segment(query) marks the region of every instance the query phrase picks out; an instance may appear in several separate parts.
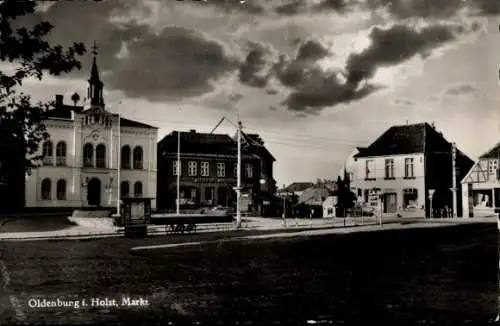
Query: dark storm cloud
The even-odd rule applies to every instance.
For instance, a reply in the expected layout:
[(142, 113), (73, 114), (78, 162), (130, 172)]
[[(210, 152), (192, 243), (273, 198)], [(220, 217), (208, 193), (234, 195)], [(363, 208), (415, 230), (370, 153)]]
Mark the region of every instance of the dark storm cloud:
[(313, 62), (304, 63), (299, 60), (287, 60), (283, 55), (276, 67), (276, 73), (282, 84), (292, 89), (292, 92), (283, 103), (291, 110), (309, 112), (318, 111), (325, 107), (346, 103), (362, 99), (381, 88), (380, 86), (370, 84), (369, 80), (373, 77), (379, 67), (392, 66), (399, 64), (422, 52), (429, 52), (447, 42), (454, 40), (457, 33), (465, 32), (463, 28), (450, 25), (436, 25), (414, 29), (409, 26), (399, 24), (386, 29), (374, 28), (369, 35), (371, 41), (370, 46), (360, 53), (354, 53), (349, 56), (343, 73), (327, 71), (326, 72)]
[(272, 75), (272, 73), (269, 68), (269, 56), (272, 55), (272, 50), (264, 45), (259, 43), (249, 43), (250, 50), (244, 61), (241, 65), (239, 71), (239, 76), (240, 82), (246, 85), (254, 87), (263, 87), (267, 86), (269, 80)]
[(411, 58), (418, 53), (424, 53), (437, 47), (455, 38), (455, 33), (461, 29), (459, 28), (445, 25), (437, 25), (424, 27), (419, 30), (415, 30), (404, 24), (395, 25), (388, 29), (375, 28), (370, 32), (371, 45), (365, 50), (358, 54), (351, 54), (348, 59), (346, 68), (347, 72), (347, 77), (349, 82), (358, 83), (363, 80), (372, 78), (378, 67), (395, 65), (403, 62)]
[(317, 41), (313, 40), (307, 40), (299, 46), (297, 53), (296, 60), (318, 60), (326, 56), (330, 53), (327, 48)]
[(131, 43), (129, 49), (130, 55), (119, 62), (109, 79), (110, 85), (125, 92), (130, 97), (143, 97), (153, 100), (166, 100), (199, 95), (212, 90), (211, 81), (237, 68), (238, 63), (228, 56), (221, 44), (206, 38), (201, 34), (194, 31), (178, 27), (168, 27), (158, 35), (151, 35), (147, 38)]
[(386, 8), (393, 17), (401, 19), (415, 17), (438, 17), (436, 18), (450, 17), (458, 13), (458, 11), (467, 8), (475, 10), (484, 15), (495, 15), (500, 13), (500, 1), (496, 0), (412, 0), (369, 0), (367, 3), (370, 8), (377, 9), (382, 7)]
[(255, 1), (249, 0), (243, 3), (239, 0), (209, 0), (205, 1), (186, 1), (186, 4), (191, 4), (199, 6), (212, 7), (224, 12), (236, 11), (243, 12), (251, 14), (261, 14), (265, 12), (264, 7), (259, 4)]
[[(211, 82), (226, 72), (237, 68), (237, 63), (226, 54), (221, 44), (206, 38), (202, 35), (193, 31), (175, 27), (166, 28), (160, 35), (155, 35), (148, 27), (135, 22), (125, 23), (112, 23), (110, 17), (121, 14), (127, 14), (136, 0), (112, 1), (58, 1), (46, 11), (25, 17), (17, 23), (21, 25), (30, 25), (42, 20), (50, 21), (55, 27), (48, 38), (51, 43), (65, 45), (78, 41), (86, 44), (89, 53), (81, 58), (83, 70), (72, 72), (70, 76), (88, 79), (91, 61), (90, 49), (95, 39), (99, 46), (98, 64), (101, 71), (108, 71), (110, 74), (101, 74), (106, 89), (120, 90), (132, 97), (143, 97), (151, 100), (172, 99), (202, 94), (212, 89)], [(128, 45), (128, 56), (120, 59), (116, 56), (124, 44)], [(142, 10), (150, 10), (146, 7)]]
[(446, 90), (446, 94), (451, 95), (474, 95), (478, 94), (479, 90), (478, 88), (472, 85), (468, 84), (459, 84), (461, 85), (457, 85), (453, 86)]

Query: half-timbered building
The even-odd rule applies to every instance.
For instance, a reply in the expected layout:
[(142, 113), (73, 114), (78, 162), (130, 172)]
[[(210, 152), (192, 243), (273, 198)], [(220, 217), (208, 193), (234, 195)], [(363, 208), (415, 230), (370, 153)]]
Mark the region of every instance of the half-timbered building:
[(478, 160), (469, 171), (462, 181), (462, 199), (464, 203), (469, 203), (464, 205), (464, 216), (470, 216), (468, 217), (494, 215), (494, 209), (500, 207), (500, 174), (499, 169), (500, 147), (500, 142), (497, 145), (487, 152), (480, 156)]

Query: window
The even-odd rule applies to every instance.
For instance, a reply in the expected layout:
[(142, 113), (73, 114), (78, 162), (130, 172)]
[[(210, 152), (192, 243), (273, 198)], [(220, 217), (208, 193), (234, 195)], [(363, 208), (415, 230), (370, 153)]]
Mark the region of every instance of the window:
[(51, 180), (49, 179), (44, 179), (41, 184), (41, 199), (44, 200), (51, 200)]
[(217, 177), (225, 177), (225, 163), (217, 163)]
[(134, 196), (137, 197), (141, 197), (142, 195), (143, 190), (142, 187), (142, 183), (140, 181), (136, 181), (138, 182), (135, 182), (134, 187)]
[(58, 180), (56, 188), (58, 189), (56, 191), (57, 195), (57, 200), (66, 200), (66, 181), (63, 179), (59, 179), (61, 180)]
[(193, 161), (189, 161), (188, 164), (188, 175), (191, 176), (196, 176), (197, 174), (197, 162)]
[(84, 145), (83, 151), (84, 163), (83, 161), (84, 167), (93, 167), (93, 158), (94, 152), (93, 145), (89, 143), (88, 143)]
[(418, 196), (418, 190), (414, 188), (407, 188), (403, 190), (403, 208), (416, 208), (418, 204), (417, 202)]
[(131, 161), (130, 163), (131, 155), (131, 151), (130, 146), (126, 145), (122, 147), (121, 152), (121, 168), (126, 169), (130, 169), (131, 167)]
[(245, 164), (245, 176), (248, 178), (252, 178), (253, 176), (253, 168), (252, 164)]
[(234, 165), (233, 169), (234, 177), (237, 177), (238, 175), (238, 163), (234, 163)]
[(405, 158), (405, 167), (404, 174), (405, 178), (410, 178), (414, 177), (414, 158)]
[(122, 198), (124, 197), (128, 197), (129, 195), (130, 186), (128, 181), (122, 181), (120, 187), (120, 193)]
[(369, 202), (369, 196), (370, 194), (369, 189), (364, 189), (364, 202), (367, 203)]
[(180, 171), (181, 173), (180, 167), (178, 167), (178, 163), (180, 163), (180, 166), (182, 166), (182, 162), (178, 162), (177, 159), (175, 162), (174, 160), (172, 165), (173, 167), (173, 171), (172, 171), (174, 176), (180, 175)]
[(49, 140), (43, 144), (43, 164), (46, 165), (53, 165), (53, 143)]
[(375, 174), (374, 167), (375, 169), (375, 164), (374, 160), (367, 160), (365, 164), (365, 178), (368, 179), (375, 179)]
[(488, 166), (489, 174), (493, 176), (496, 176), (497, 172), (496, 172), (498, 168), (498, 161), (496, 160), (491, 160), (488, 162)]
[(392, 159), (386, 159), (385, 162), (385, 178), (394, 178), (394, 160)]
[(143, 151), (142, 147), (138, 146), (134, 148), (133, 153), (133, 165), (134, 169), (143, 169)]
[(209, 175), (209, 162), (201, 162), (201, 176), (205, 176), (208, 177)]
[(56, 147), (56, 165), (59, 166), (65, 166), (66, 164), (66, 143), (63, 141), (62, 141), (58, 143)]
[(104, 144), (99, 144), (96, 149), (96, 167), (101, 168), (105, 168), (106, 166), (106, 148)]

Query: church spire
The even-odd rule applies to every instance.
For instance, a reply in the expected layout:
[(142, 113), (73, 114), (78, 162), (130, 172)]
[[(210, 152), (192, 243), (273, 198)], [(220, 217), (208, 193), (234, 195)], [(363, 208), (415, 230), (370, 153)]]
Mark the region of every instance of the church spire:
[(93, 60), (91, 71), (90, 79), (88, 80), (89, 84), (88, 93), (88, 97), (90, 100), (92, 106), (97, 106), (104, 107), (103, 92), (103, 84), (99, 77), (99, 73), (97, 65), (97, 45), (94, 40), (94, 44), (92, 48)]

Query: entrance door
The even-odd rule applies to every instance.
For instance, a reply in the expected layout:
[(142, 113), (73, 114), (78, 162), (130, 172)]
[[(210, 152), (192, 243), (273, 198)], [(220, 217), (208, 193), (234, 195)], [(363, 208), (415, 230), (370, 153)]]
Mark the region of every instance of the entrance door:
[(384, 194), (384, 213), (395, 213), (397, 210), (397, 194), (395, 193), (386, 193), (388, 194)]
[(219, 187), (217, 190), (217, 205), (224, 206), (224, 208), (227, 204), (227, 195), (228, 197), (227, 188), (225, 187)]
[(100, 180), (96, 178), (92, 178), (88, 183), (87, 188), (87, 196), (88, 204), (92, 206), (100, 206), (101, 200), (101, 184)]

